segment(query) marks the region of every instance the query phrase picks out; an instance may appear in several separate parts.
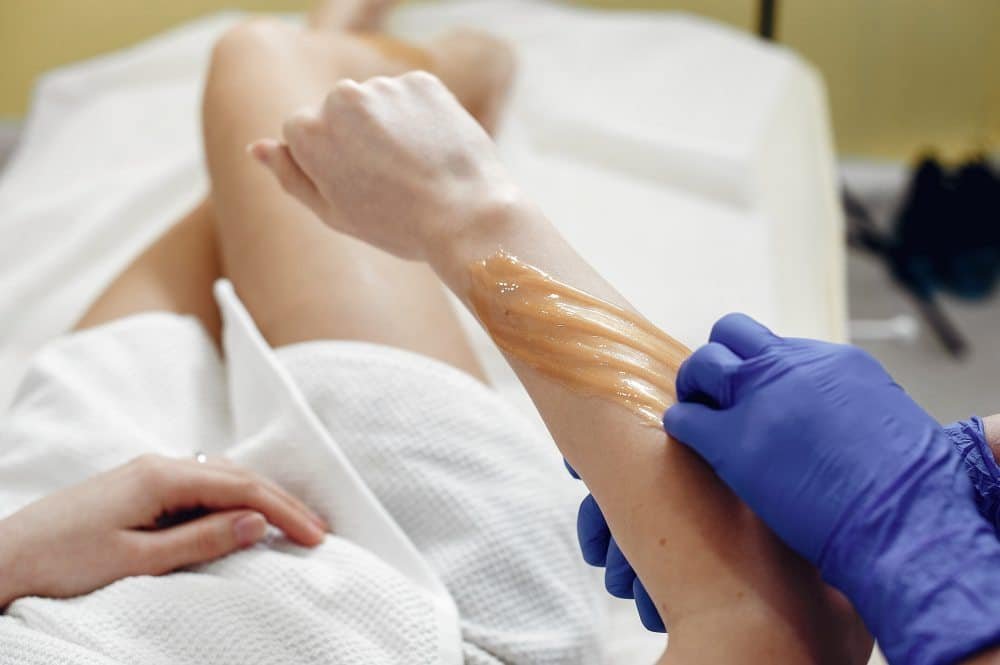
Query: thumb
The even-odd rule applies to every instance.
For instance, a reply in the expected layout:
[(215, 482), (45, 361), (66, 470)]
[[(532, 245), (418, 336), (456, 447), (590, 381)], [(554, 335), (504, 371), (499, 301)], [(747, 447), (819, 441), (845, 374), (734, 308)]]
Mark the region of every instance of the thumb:
[(325, 201), (313, 182), (301, 168), (292, 155), (287, 145), (272, 139), (262, 139), (247, 145), (247, 152), (260, 163), (270, 170), (285, 191), (314, 211), (317, 215), (321, 216), (326, 207)]
[(263, 538), (267, 530), (267, 521), (260, 513), (244, 510), (215, 512), (201, 518), (168, 529), (141, 534), (149, 540), (143, 550), (150, 574), (161, 574), (177, 569), (210, 561), (253, 545)]
[(680, 402), (671, 406), (666, 412), (663, 419), (664, 428), (671, 437), (693, 449), (718, 473), (722, 475), (722, 467), (730, 451), (727, 445), (732, 436), (723, 425), (721, 413), (705, 405), (689, 402)]

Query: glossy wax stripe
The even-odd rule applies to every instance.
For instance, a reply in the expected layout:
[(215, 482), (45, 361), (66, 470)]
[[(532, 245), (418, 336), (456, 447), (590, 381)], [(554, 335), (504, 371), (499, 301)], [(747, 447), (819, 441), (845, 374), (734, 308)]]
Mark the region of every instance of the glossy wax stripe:
[(637, 314), (562, 283), (540, 270), (508, 254), (501, 252), (469, 266), (471, 282), (470, 301), (475, 313), (497, 345), (507, 353), (574, 391), (618, 403), (635, 414), (643, 424), (660, 428), (663, 413), (675, 401), (674, 380), (677, 369), (689, 353), (688, 349)]

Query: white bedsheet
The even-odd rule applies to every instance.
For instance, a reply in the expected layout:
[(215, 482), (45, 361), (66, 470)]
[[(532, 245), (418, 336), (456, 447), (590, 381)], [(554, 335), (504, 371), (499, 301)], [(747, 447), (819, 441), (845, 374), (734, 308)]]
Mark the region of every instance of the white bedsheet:
[[(521, 58), (521, 74), (500, 145), (516, 176), (578, 249), (652, 320), (691, 346), (703, 341), (714, 318), (737, 309), (762, 318), (781, 332), (840, 339), (844, 336), (843, 246), (823, 88), (814, 72), (786, 50), (765, 46), (750, 36), (684, 14), (587, 11), (523, 0), (484, 0), (403, 7), (390, 21), (393, 32), (420, 40), (453, 25), (478, 25), (513, 41)], [(52, 72), (40, 82), (18, 151), (0, 180), (0, 407), (6, 404), (33, 349), (67, 329), (93, 298), (142, 249), (205, 194), (206, 184), (199, 143), (198, 98), (209, 50), (216, 35), (238, 17), (228, 13), (196, 21), (133, 48)], [(640, 631), (628, 603), (621, 603), (617, 627), (621, 662), (648, 662), (662, 642)], [(495, 382), (513, 400), (525, 406), (525, 397), (486, 338), (464, 317)]]

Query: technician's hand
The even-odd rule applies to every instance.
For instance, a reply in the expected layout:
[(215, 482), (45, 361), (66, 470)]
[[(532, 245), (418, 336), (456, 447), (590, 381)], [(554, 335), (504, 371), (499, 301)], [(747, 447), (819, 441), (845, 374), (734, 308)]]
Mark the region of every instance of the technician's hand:
[[(655, 632), (666, 632), (666, 627), (654, 602), (617, 544), (599, 506), (590, 493), (581, 502), (577, 518), (577, 530), (578, 540), (584, 560), (590, 565), (605, 568), (605, 587), (610, 594), (616, 597), (626, 599), (634, 599), (641, 622), (646, 629)], [(580, 479), (575, 470), (566, 463), (566, 468), (574, 478)]]
[(951, 663), (1000, 641), (1000, 544), (973, 502), (973, 489), (958, 453), (938, 423), (913, 402), (872, 357), (857, 348), (802, 339), (780, 338), (745, 315), (728, 315), (714, 326), (709, 343), (684, 362), (676, 379), (679, 403), (668, 409), (664, 421), (668, 433), (695, 449), (719, 475), (786, 543), (820, 568), (823, 578), (846, 593), (892, 662), (921, 665)]
[[(0, 521), (0, 608), (24, 596), (69, 597), (88, 593), (124, 577), (162, 574), (179, 568), (212, 560), (257, 543), (265, 534), (268, 522), (283, 530), (290, 539), (304, 546), (315, 546), (323, 540), (326, 527), (322, 520), (295, 498), (270, 481), (224, 460), (209, 459), (206, 463), (149, 455), (49, 496)], [(190, 519), (166, 528), (159, 528), (185, 514)]]
[[(655, 605), (631, 566), (620, 550), (596, 501), (589, 493), (580, 504), (577, 521), (578, 538), (584, 560), (591, 565), (605, 568), (605, 586), (609, 593), (620, 598), (633, 598), (642, 623), (649, 631), (666, 632), (665, 626)], [(974, 499), (980, 512), (1000, 532), (1000, 466), (996, 462), (984, 421), (976, 416), (968, 420), (955, 422), (945, 426), (944, 430), (963, 460), (965, 468), (976, 491)], [(995, 430), (1000, 428), (1000, 417), (994, 416)], [(1000, 432), (995, 432), (996, 442), (992, 445), (1000, 445)], [(574, 470), (566, 465), (573, 477), (578, 478)]]
[(515, 190), (498, 158), (493, 141), (439, 80), (426, 72), (413, 72), (396, 78), (378, 77), (362, 83), (346, 79), (337, 83), (320, 108), (303, 110), (286, 122), (283, 131), (285, 145), (273, 140), (260, 140), (250, 147), (251, 154), (271, 170), (286, 190), (310, 208), (330, 226), (404, 258), (425, 260), (427, 249), (436, 247), (435, 239), (451, 233), (478, 216), (487, 215), (493, 202), (501, 202)]

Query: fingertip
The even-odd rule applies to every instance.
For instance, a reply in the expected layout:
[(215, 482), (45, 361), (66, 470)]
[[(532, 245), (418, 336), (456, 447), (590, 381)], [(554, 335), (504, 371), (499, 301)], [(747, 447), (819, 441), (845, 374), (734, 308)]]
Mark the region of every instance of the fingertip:
[(272, 157), (280, 148), (280, 143), (273, 139), (260, 139), (247, 145), (246, 150), (253, 158), (262, 163), (266, 164), (271, 161)]
[(292, 533), (285, 532), (287, 536), (301, 546), (312, 548), (317, 546), (323, 542), (326, 536), (327, 530), (321, 526), (312, 522), (308, 522), (303, 524)]
[(313, 513), (311, 517), (314, 523), (320, 530), (324, 535), (331, 532), (332, 528), (329, 522), (317, 514)]
[(691, 445), (692, 435), (703, 430), (708, 422), (708, 418), (721, 413), (702, 404), (691, 402), (678, 402), (667, 409), (663, 418), (664, 429), (670, 437), (687, 445)]
[(617, 544), (615, 540), (611, 538), (608, 547), (605, 575), (605, 588), (613, 596), (624, 599), (630, 599), (634, 598), (633, 583), (636, 576), (634, 571)]
[(242, 548), (248, 547), (253, 545), (260, 541), (266, 534), (268, 526), (267, 520), (262, 514), (254, 512), (250, 512), (238, 516), (233, 523), (233, 529), (236, 539), (237, 544)]
[(661, 616), (654, 602), (637, 576), (633, 584), (633, 594), (635, 598), (635, 602), (640, 619), (643, 625), (648, 631), (662, 633), (666, 633), (666, 628)]
[(580, 478), (579, 474), (575, 470), (565, 458), (563, 460), (565, 467), (572, 478), (579, 480)]
[(328, 529), (320, 528), (316, 531), (313, 541), (308, 545), (311, 547), (315, 547), (321, 544), (325, 540)]
[(671, 434), (673, 429), (676, 427), (677, 422), (683, 415), (680, 403), (675, 403), (669, 407), (664, 413), (662, 420), (663, 427), (666, 433)]

